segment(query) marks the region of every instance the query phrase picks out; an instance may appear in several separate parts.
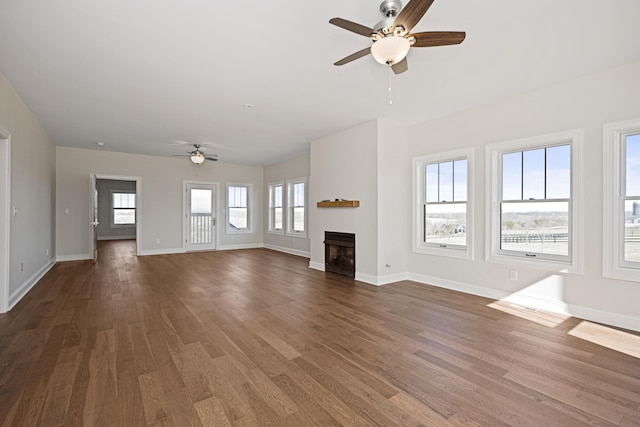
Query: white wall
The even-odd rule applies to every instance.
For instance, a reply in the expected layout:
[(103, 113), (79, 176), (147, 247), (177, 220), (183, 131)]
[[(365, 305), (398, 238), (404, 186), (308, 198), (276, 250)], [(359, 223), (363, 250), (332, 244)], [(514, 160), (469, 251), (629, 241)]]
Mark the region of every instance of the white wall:
[(9, 307), (13, 306), (37, 281), (53, 264), (55, 257), (55, 212), (55, 146), (38, 121), (4, 77), (0, 73), (0, 126), (10, 133), (11, 145), (10, 206), (17, 209), (17, 214), (10, 216)]
[(411, 188), (406, 184), (412, 180), (411, 162), (408, 158), (408, 134), (407, 127), (381, 119), (378, 123), (378, 163), (377, 167), (378, 183), (378, 260), (377, 283), (381, 284), (402, 280), (407, 269), (407, 254), (409, 246), (406, 237), (410, 229), (411, 221), (410, 211), (406, 207), (411, 205)]
[[(89, 258), (90, 232), (89, 224), (90, 218), (90, 174), (141, 177), (141, 189), (138, 202), (139, 226), (141, 230), (141, 238), (137, 243), (141, 254), (174, 253), (183, 251), (183, 180), (218, 183), (217, 205), (218, 217), (218, 249), (227, 249), (262, 246), (263, 184), (263, 168), (228, 164), (217, 162), (209, 162), (196, 166), (187, 159), (140, 155), (61, 147), (56, 148), (57, 171), (57, 219), (56, 223), (57, 237), (57, 255), (60, 260)], [(252, 217), (252, 233), (226, 235), (226, 186), (226, 182), (253, 184)]]
[[(459, 148), (475, 147), (475, 229), (474, 233), (475, 257), (473, 261), (409, 253), (408, 260), (408, 271), (413, 279), (428, 282), (497, 298), (510, 297), (533, 306), (554, 309), (628, 328), (640, 329), (640, 283), (604, 279), (602, 275), (603, 219), (603, 123), (640, 117), (640, 61), (626, 66), (612, 69), (532, 92), (492, 105), (414, 126), (409, 129), (409, 157), (448, 151)], [(584, 274), (555, 274), (543, 270), (518, 267), (518, 281), (509, 281), (510, 266), (485, 262), (486, 179), (485, 148), (487, 144), (543, 135), (572, 129), (583, 129), (584, 211), (580, 213), (585, 232), (582, 241)]]
[[(324, 231), (356, 233), (356, 278), (366, 281), (376, 280), (377, 274), (378, 222), (377, 159), (378, 121), (371, 121), (358, 126), (312, 142), (311, 146), (310, 185), (309, 197), (310, 215), (311, 258), (310, 265), (315, 268), (324, 269)], [(332, 200), (337, 199), (360, 200), (360, 208), (317, 208), (316, 203), (322, 200)]]
[[(264, 167), (264, 205), (263, 209), (264, 215), (263, 223), (265, 247), (301, 256), (310, 257), (310, 243), (309, 234), (304, 238), (294, 237), (269, 233), (269, 215), (268, 184), (276, 182), (283, 182), (286, 186), (286, 180), (290, 179), (305, 178), (309, 178), (310, 163), (310, 159), (309, 155), (305, 155)], [(308, 199), (306, 202), (308, 216), (310, 202)], [(307, 195), (310, 183), (307, 180)], [(307, 220), (307, 229), (309, 226), (309, 220)]]

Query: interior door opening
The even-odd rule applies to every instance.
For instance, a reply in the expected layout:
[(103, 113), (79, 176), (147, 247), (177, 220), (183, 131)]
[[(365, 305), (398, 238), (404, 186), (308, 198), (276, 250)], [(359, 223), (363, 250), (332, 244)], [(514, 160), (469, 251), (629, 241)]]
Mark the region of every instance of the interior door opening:
[(98, 258), (98, 240), (118, 240), (122, 239), (135, 240), (136, 244), (136, 254), (140, 256), (140, 240), (142, 224), (142, 219), (140, 202), (141, 196), (141, 177), (135, 177), (91, 174), (91, 254), (95, 263)]

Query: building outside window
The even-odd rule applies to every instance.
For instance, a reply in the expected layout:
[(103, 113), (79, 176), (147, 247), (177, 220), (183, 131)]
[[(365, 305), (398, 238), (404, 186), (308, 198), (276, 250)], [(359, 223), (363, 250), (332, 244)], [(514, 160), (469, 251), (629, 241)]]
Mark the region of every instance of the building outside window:
[(472, 149), (468, 149), (414, 158), (414, 169), (416, 177), (416, 190), (415, 194), (416, 206), (416, 222), (414, 242), (414, 252), (459, 257), (471, 257), (471, 214), (469, 209), (471, 196), (470, 187), (470, 177)]
[(112, 210), (111, 221), (111, 227), (128, 227), (136, 225), (136, 193), (116, 192), (115, 191), (111, 193)]
[(280, 235), (284, 230), (283, 226), (284, 222), (283, 213), (283, 193), (284, 187), (282, 182), (269, 184), (269, 231)]
[(232, 233), (237, 232), (250, 232), (250, 198), (251, 186), (247, 184), (227, 184), (227, 212), (228, 218), (227, 227), (227, 231)]
[(290, 234), (302, 237), (306, 236), (306, 211), (305, 207), (306, 193), (306, 179), (302, 178), (294, 180), (287, 180), (288, 206), (287, 233)]
[(604, 125), (604, 207), (604, 229), (603, 240), (604, 276), (625, 280), (640, 281), (640, 119)]
[(488, 231), (490, 247), (487, 254), (489, 259), (507, 262), (510, 257), (518, 263), (531, 263), (552, 267), (564, 264), (563, 269), (579, 269), (579, 234), (580, 213), (577, 207), (580, 199), (579, 167), (581, 131), (572, 131), (562, 133), (491, 145), (487, 146), (487, 154), (490, 164), (488, 169), (490, 186), (488, 194), (491, 211), (490, 226)]

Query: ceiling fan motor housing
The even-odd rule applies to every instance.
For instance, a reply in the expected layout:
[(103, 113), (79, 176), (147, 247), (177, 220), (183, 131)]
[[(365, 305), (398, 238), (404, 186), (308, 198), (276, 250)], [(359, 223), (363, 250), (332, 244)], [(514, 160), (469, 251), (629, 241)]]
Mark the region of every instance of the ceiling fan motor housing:
[[(373, 28), (375, 33), (372, 35), (372, 39), (376, 40), (391, 34), (395, 19), (402, 7), (402, 3), (400, 1), (392, 0), (385, 0), (380, 5), (379, 9), (384, 19), (378, 22)], [(404, 30), (402, 28), (399, 32)], [(396, 35), (402, 35), (401, 33)]]

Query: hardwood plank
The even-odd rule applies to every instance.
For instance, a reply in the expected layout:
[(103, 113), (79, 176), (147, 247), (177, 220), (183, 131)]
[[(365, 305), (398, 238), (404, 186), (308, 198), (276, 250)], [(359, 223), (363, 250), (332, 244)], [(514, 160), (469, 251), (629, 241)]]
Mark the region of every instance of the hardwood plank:
[(57, 263), (9, 313), (0, 314), (0, 425), (163, 425), (277, 426), (398, 425), (629, 426), (640, 425), (640, 376), (637, 347), (640, 334), (407, 281), (376, 288), (347, 278), (309, 269), (307, 259), (262, 249), (135, 257), (135, 241), (104, 241), (99, 243), (101, 256), (97, 264), (82, 261)]

